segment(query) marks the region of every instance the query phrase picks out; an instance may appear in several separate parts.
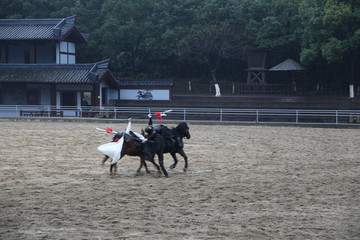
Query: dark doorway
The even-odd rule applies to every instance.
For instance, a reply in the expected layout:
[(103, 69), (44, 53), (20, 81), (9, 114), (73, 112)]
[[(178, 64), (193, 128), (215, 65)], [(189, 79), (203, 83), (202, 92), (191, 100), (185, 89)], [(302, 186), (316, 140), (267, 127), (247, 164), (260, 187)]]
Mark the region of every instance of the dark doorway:
[(31, 90), (27, 91), (27, 104), (30, 105), (38, 105), (39, 103), (39, 92), (36, 90)]
[(62, 105), (65, 106), (77, 106), (77, 99), (76, 92), (63, 92), (62, 95)]
[(102, 88), (102, 105), (104, 105), (108, 103), (108, 95), (107, 92), (108, 94), (108, 89), (106, 88)]

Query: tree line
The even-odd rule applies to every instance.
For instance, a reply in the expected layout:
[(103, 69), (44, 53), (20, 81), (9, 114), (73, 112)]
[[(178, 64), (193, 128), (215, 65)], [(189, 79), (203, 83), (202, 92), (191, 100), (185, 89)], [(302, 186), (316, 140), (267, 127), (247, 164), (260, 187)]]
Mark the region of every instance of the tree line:
[[(358, 84), (360, 80), (360, 1), (356, 0), (211, 0), (204, 1), (200, 0), (71, 0), (1, 0), (0, 5), (0, 18), (24, 18), (28, 19), (45, 18), (61, 18), (77, 15), (76, 25), (81, 32), (91, 34), (87, 45), (78, 47), (78, 63), (93, 62), (107, 58), (111, 59), (111, 70), (118, 76), (130, 78), (154, 78), (195, 79), (201, 82), (212, 81), (246, 82), (247, 59), (244, 49), (251, 47), (267, 50), (267, 68), (271, 67), (290, 57), (301, 63), (306, 69), (305, 73), (300, 75), (298, 80), (303, 84), (338, 85)], [(287, 77), (279, 75), (269, 79), (270, 83), (286, 83)]]

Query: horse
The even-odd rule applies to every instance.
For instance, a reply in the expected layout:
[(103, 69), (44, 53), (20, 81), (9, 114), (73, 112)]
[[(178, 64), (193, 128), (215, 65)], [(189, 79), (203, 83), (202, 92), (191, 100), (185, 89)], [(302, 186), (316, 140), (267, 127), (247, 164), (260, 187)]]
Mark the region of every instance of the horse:
[[(144, 165), (147, 173), (151, 173), (150, 172), (147, 167), (147, 165), (145, 161), (145, 154), (143, 151), (143, 144), (141, 139), (134, 133), (130, 131), (129, 133), (125, 132), (119, 133), (114, 136), (114, 138), (119, 138), (124, 137), (123, 145), (120, 156), (120, 160), (123, 156), (127, 155), (130, 156), (139, 156), (140, 158), (140, 165), (138, 169), (137, 170), (137, 174), (141, 173), (141, 169)], [(114, 170), (114, 174), (117, 170), (117, 162), (116, 162), (110, 165), (110, 175), (113, 175), (113, 168)], [(107, 154), (102, 161), (102, 165), (110, 158)], [(160, 167), (155, 163), (153, 162), (156, 168), (160, 171)]]
[[(190, 139), (191, 135), (190, 136), (189, 128), (186, 122), (180, 122), (176, 128), (169, 129), (165, 126), (162, 126), (159, 131), (148, 138), (149, 139), (145, 144), (145, 148), (144, 150), (148, 160), (155, 164), (154, 159), (155, 154), (157, 155), (160, 167), (165, 176), (168, 177), (168, 174), (164, 166), (163, 161), (163, 153), (170, 153), (174, 160), (174, 164), (169, 167), (174, 170), (178, 162), (176, 157), (176, 153), (178, 153), (183, 157), (185, 161), (185, 165), (183, 171), (186, 172), (188, 167), (188, 159), (183, 149), (183, 137)], [(144, 133), (143, 129), (142, 131), (143, 135)]]

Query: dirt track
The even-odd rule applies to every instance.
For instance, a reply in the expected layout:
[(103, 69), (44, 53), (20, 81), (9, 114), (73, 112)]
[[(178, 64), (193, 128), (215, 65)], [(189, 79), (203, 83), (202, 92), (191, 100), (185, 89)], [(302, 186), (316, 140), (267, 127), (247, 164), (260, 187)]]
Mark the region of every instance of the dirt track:
[[(119, 161), (117, 176), (109, 176), (109, 162), (103, 168), (100, 163), (102, 156), (97, 147), (112, 140), (110, 136), (96, 130), (95, 127), (111, 127), (117, 131), (126, 128), (126, 122), (117, 123), (21, 122), (0, 121), (0, 187), (0, 239), (181, 239), (360, 239), (360, 129), (307, 128), (267, 126), (218, 126), (190, 125), (191, 139), (185, 141), (185, 150), (189, 158), (189, 170), (186, 174), (182, 170), (184, 163), (181, 158), (176, 169), (170, 171), (171, 157), (167, 154), (164, 161), (171, 178), (158, 177), (154, 168), (149, 163), (151, 174), (143, 173), (139, 176), (134, 175), (139, 163), (138, 158), (126, 157)], [(132, 131), (138, 131), (145, 125), (133, 124)]]

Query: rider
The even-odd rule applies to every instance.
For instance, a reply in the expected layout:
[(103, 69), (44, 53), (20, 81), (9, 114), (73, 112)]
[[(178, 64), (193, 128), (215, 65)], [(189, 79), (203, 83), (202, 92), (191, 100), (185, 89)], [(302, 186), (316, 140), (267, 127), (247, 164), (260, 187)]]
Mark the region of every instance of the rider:
[(152, 136), (157, 132), (159, 131), (162, 125), (160, 125), (153, 127), (152, 119), (152, 115), (150, 113), (148, 116), (149, 120), (148, 125), (145, 129), (145, 136), (148, 138)]
[(179, 136), (173, 134), (166, 126), (162, 125), (153, 126), (152, 119), (152, 115), (150, 114), (148, 115), (149, 119), (148, 125), (145, 129), (145, 133), (146, 137), (150, 139), (150, 138), (153, 139), (157, 133), (161, 134), (164, 137), (170, 139), (174, 139), (178, 146), (181, 148), (183, 147), (183, 144)]

